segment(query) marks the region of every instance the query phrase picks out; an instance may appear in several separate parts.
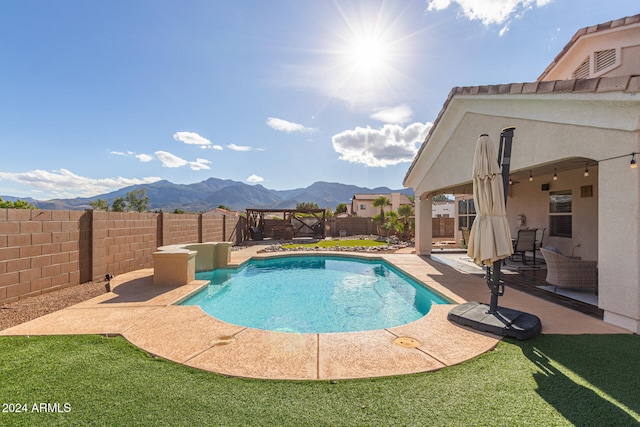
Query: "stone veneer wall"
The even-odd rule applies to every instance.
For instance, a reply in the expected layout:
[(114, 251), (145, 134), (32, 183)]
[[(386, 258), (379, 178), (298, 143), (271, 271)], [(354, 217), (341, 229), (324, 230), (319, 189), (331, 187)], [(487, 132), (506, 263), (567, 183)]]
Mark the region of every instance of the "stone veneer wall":
[(0, 303), (13, 301), (23, 297), (34, 295), (102, 278), (107, 274), (116, 275), (143, 268), (153, 267), (152, 253), (160, 246), (185, 243), (216, 241), (231, 241), (235, 243), (242, 241), (243, 217), (215, 215), (84, 211), (60, 211), (0, 209)]

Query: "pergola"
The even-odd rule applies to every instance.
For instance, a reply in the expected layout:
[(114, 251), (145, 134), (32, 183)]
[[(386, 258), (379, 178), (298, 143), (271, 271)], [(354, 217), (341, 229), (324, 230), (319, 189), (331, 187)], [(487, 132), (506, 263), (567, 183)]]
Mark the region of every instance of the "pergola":
[[(324, 238), (325, 234), (326, 211), (323, 209), (247, 209), (247, 236), (251, 236), (251, 240), (261, 240), (266, 237), (265, 230), (265, 215), (270, 214), (281, 216), (283, 225), (280, 227), (276, 226), (272, 227), (276, 238), (289, 234), (294, 237), (302, 235), (313, 235), (313, 237)], [(316, 220), (310, 224), (307, 222), (303, 221), (303, 216), (308, 219), (310, 214)], [(291, 229), (289, 233), (284, 232), (286, 228)]]

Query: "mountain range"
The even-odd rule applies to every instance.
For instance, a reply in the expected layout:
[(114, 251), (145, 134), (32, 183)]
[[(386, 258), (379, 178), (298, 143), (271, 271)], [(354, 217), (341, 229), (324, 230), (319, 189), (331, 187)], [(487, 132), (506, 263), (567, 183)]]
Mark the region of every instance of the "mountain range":
[(160, 210), (171, 212), (177, 209), (189, 212), (201, 212), (214, 209), (221, 205), (240, 211), (250, 208), (294, 209), (298, 203), (307, 202), (316, 203), (319, 207), (334, 209), (340, 203), (350, 204), (350, 200), (354, 194), (387, 194), (398, 192), (409, 195), (414, 194), (411, 189), (394, 190), (384, 187), (368, 188), (338, 183), (316, 182), (307, 187), (288, 190), (270, 190), (259, 184), (249, 185), (238, 181), (210, 178), (202, 182), (191, 184), (176, 184), (163, 180), (150, 184), (136, 185), (88, 198), (56, 199), (43, 201), (30, 198), (19, 198), (11, 196), (0, 196), (4, 200), (14, 201), (18, 199), (27, 201), (44, 210), (79, 210), (91, 208), (89, 202), (104, 199), (111, 205), (115, 199), (135, 190), (144, 189), (149, 199), (149, 209), (153, 211)]

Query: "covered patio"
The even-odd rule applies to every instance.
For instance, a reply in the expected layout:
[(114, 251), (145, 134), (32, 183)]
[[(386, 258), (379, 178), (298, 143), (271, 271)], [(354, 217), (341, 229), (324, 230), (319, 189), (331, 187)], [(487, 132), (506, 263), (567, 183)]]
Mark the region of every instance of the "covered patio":
[[(640, 64), (640, 14), (578, 30), (572, 39), (535, 82), (453, 88), (405, 176), (404, 185), (414, 189), (416, 197), (416, 252), (421, 255), (431, 255), (432, 248), (431, 212), (433, 196), (440, 194), (455, 194), (458, 201), (472, 198), (471, 174), (475, 140), (482, 134), (488, 134), (497, 146), (502, 130), (511, 127), (515, 128), (510, 167), (510, 184), (507, 200), (507, 217), (512, 237), (516, 236), (518, 228), (529, 227), (546, 230), (541, 246), (549, 246), (566, 256), (592, 261), (597, 267), (598, 308), (602, 310), (604, 321), (640, 334), (640, 223), (640, 182), (636, 155), (640, 155), (640, 124), (638, 120), (640, 81), (637, 71)], [(457, 210), (458, 220), (472, 222), (474, 212)], [(460, 230), (457, 241), (462, 238)]]
[[(520, 262), (514, 262), (507, 259), (501, 276), (506, 288), (522, 292), (599, 319), (603, 318), (604, 311), (597, 304), (597, 296), (589, 290), (555, 290), (553, 286), (549, 286), (546, 282), (546, 266), (543, 261), (536, 266), (525, 266)], [(480, 267), (475, 265), (470, 257), (462, 250), (436, 250), (428, 257), (435, 261), (447, 265), (455, 270), (481, 278), (484, 278), (485, 271)], [(489, 300), (489, 290), (481, 300)]]
[[(631, 98), (631, 90), (637, 90), (640, 78), (598, 79), (592, 92), (575, 92), (583, 84), (573, 80), (573, 91), (567, 91), (565, 82), (555, 82), (550, 88), (540, 83), (532, 84), (536, 92), (524, 93), (526, 85), (513, 85), (454, 89), (405, 178), (405, 185), (414, 188), (416, 196), (416, 252), (421, 255), (430, 255), (432, 238), (431, 221), (421, 220), (431, 217), (431, 198), (439, 194), (454, 194), (458, 200), (472, 197), (471, 165), (475, 140), (480, 133), (488, 133), (496, 144), (503, 127), (515, 126), (511, 171), (511, 180), (507, 200), (507, 214), (512, 236), (516, 236), (518, 227), (546, 228), (542, 246), (552, 246), (564, 254), (598, 262), (598, 307), (604, 311), (604, 320), (636, 332), (640, 332), (640, 295), (638, 291), (640, 248), (637, 239), (628, 237), (638, 235), (640, 181), (631, 163), (638, 149), (637, 101)], [(569, 208), (562, 212), (554, 212), (553, 205), (558, 198), (569, 198)], [(633, 221), (622, 221), (623, 216)]]

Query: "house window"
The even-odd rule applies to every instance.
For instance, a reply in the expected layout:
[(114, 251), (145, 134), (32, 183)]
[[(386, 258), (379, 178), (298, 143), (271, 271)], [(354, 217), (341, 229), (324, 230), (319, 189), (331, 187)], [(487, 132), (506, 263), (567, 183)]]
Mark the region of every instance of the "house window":
[(572, 237), (572, 194), (571, 190), (550, 192), (549, 201), (549, 222), (550, 236), (570, 238)]
[(476, 212), (473, 198), (465, 200), (458, 200), (458, 225), (459, 229), (464, 228), (470, 229), (475, 218)]
[(360, 210), (366, 210), (366, 204), (360, 204)]

